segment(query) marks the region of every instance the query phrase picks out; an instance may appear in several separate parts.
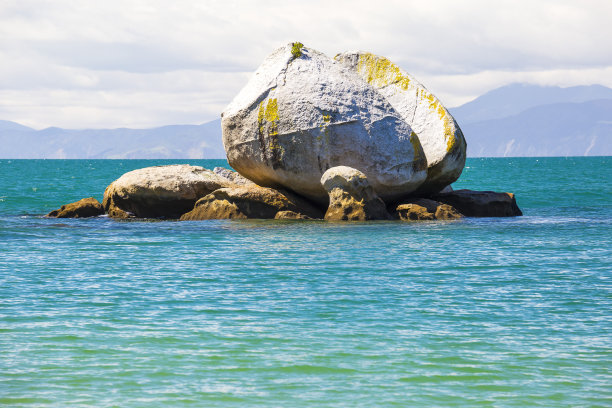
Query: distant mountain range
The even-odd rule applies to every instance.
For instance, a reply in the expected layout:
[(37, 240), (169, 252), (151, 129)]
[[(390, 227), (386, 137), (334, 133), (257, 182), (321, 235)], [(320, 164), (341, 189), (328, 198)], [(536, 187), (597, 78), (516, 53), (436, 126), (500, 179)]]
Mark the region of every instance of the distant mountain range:
[[(598, 85), (563, 88), (518, 84), (513, 84), (489, 92), (464, 105), (450, 110), (462, 129), (468, 143), (468, 157), (612, 155), (612, 89)], [(135, 158), (156, 159), (174, 158), (181, 159), (202, 159), (225, 158), (221, 137), (220, 119), (199, 125), (174, 125), (148, 129), (100, 129), (70, 130), (55, 128), (35, 130), (14, 122), (0, 120), (0, 158), (52, 158), (131, 159)]]
[(199, 125), (173, 125), (147, 129), (129, 129), (125, 128), (109, 129), (68, 130), (54, 127), (37, 131), (14, 122), (0, 121), (0, 158), (30, 159), (36, 158), (59, 159), (147, 159), (203, 159), (226, 158), (221, 139), (221, 130), (220, 119)]
[(515, 84), (493, 90), (464, 105), (450, 110), (462, 129), (468, 143), (468, 157), (555, 156), (612, 155), (612, 89), (598, 85), (569, 87), (565, 88)]

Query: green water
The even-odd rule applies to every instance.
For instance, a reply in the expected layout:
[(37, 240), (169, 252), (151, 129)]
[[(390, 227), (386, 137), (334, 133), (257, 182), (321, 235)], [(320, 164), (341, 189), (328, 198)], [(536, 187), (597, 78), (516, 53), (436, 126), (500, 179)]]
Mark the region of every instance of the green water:
[[(373, 407), (377, 406), (554, 407), (612, 407), (612, 157), (576, 158), (470, 159), (456, 187), (514, 192), (525, 217), (418, 223), (383, 222), (347, 223), (269, 221), (123, 222), (102, 218), (82, 220), (45, 219), (40, 216), (65, 203), (91, 195), (100, 200), (105, 186), (128, 170), (170, 161), (40, 160), (0, 160), (0, 407)], [(224, 161), (191, 161), (212, 169)]]

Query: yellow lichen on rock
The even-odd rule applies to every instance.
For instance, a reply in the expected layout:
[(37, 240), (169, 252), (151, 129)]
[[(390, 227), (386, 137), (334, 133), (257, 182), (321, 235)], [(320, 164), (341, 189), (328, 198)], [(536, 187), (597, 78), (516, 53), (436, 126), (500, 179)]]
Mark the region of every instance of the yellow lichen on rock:
[(266, 109), (265, 114), (265, 118), (267, 121), (274, 122), (278, 121), (278, 106), (277, 99), (275, 98), (271, 98), (268, 103)]
[(446, 151), (450, 153), (455, 147), (457, 140), (457, 139), (451, 128), (450, 124), (450, 120), (447, 115), (446, 117), (445, 115), (444, 122), (444, 132), (446, 139), (447, 144)]
[(419, 89), (417, 93), (417, 98), (423, 99), (429, 101), (429, 109), (437, 113), (439, 118), (443, 125), (444, 132), (444, 136), (446, 143), (446, 152), (451, 152), (455, 147), (457, 140), (453, 130), (453, 126), (451, 126), (451, 118), (449, 114), (442, 104), (431, 94), (427, 92), (423, 89)]
[(274, 135), (278, 134), (278, 122), (279, 118), (278, 113), (278, 104), (276, 98), (272, 98), (268, 100), (267, 106), (265, 100), (260, 103), (259, 108), (258, 115), (258, 119), (259, 129), (261, 133), (265, 133), (265, 128), (266, 122), (270, 123), (268, 130), (268, 135)]
[(367, 82), (376, 87), (382, 87), (394, 84), (398, 85), (404, 91), (410, 87), (410, 78), (402, 73), (399, 67), (394, 64), (389, 60), (370, 53), (360, 54), (356, 71), (365, 78)]
[(266, 134), (269, 138), (268, 148), (272, 154), (272, 161), (277, 164), (281, 161), (284, 151), (283, 147), (278, 142), (277, 135), (278, 137), (278, 124), (279, 120), (278, 109), (278, 103), (276, 98), (271, 98), (261, 102), (260, 101), (258, 115), (258, 124), (259, 132), (262, 136)]
[(319, 126), (321, 131), (321, 133), (316, 139), (320, 142), (324, 140), (326, 144), (329, 143), (329, 138), (330, 134), (329, 129), (329, 125), (331, 122), (331, 114), (327, 114), (323, 113), (322, 115), (323, 121), (323, 123)]

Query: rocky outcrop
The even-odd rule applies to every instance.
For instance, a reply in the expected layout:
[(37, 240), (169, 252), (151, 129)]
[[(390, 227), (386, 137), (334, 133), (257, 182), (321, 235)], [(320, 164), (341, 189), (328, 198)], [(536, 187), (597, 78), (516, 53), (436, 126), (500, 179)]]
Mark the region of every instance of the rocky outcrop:
[[(343, 53), (332, 59), (299, 43), (290, 43), (269, 55), (248, 83), (222, 113), (222, 135), (229, 165), (238, 172), (219, 167), (212, 171), (190, 165), (160, 166), (136, 170), (125, 174), (109, 185), (104, 194), (103, 207), (112, 218), (179, 218), (186, 220), (244, 218), (317, 219), (323, 217), (322, 205), (328, 205), (324, 218), (328, 220), (377, 220), (395, 217), (403, 220), (454, 219), (464, 216), (511, 216), (522, 215), (512, 194), (463, 190), (455, 191), (449, 186), (460, 176), (465, 163), (466, 149), (465, 138), (454, 119), (437, 98), (411, 76), (386, 58), (363, 52)], [(398, 203), (387, 209), (386, 203)]]
[(59, 209), (49, 212), (46, 217), (55, 218), (80, 218), (95, 217), (104, 214), (104, 210), (99, 201), (92, 197), (88, 197), (69, 204), (63, 205)]
[(390, 218), (384, 202), (377, 196), (364, 173), (356, 169), (344, 166), (337, 166), (326, 171), (321, 178), (321, 183), (329, 195), (329, 206), (325, 215), (324, 219), (337, 221), (344, 220), (353, 221), (382, 220)]
[(396, 207), (393, 213), (396, 218), (405, 221), (441, 220), (453, 220), (463, 218), (463, 215), (450, 205), (441, 203), (430, 199), (418, 198), (420, 199), (413, 199), (396, 206)]
[(278, 211), (275, 216), (274, 219), (279, 220), (312, 220), (313, 218), (307, 216), (300, 213), (297, 213), (293, 211)]
[(287, 191), (280, 191), (273, 189), (253, 185), (218, 189), (197, 201), (193, 209), (180, 217), (181, 220), (235, 219), (274, 219), (279, 212), (286, 212), (290, 211), (297, 214), (302, 214), (311, 218), (322, 218), (322, 212), (307, 200)]
[(110, 184), (104, 193), (103, 206), (108, 215), (115, 218), (127, 218), (131, 217), (146, 218), (177, 218), (186, 212), (192, 209), (197, 200), (217, 189), (234, 185), (229, 180), (201, 167), (186, 165), (169, 165), (144, 168), (128, 172)]
[(458, 179), (464, 167), (466, 158), (466, 141), (457, 123), (441, 102), (413, 77), (386, 58), (369, 53), (361, 52), (350, 52), (336, 55), (336, 60), (355, 72), (364, 80), (384, 96), (412, 129), (417, 134), (428, 163), (427, 179), (419, 188), (419, 192), (436, 192)]
[(241, 174), (259, 185), (271, 187), (285, 187), (321, 203), (327, 202), (327, 195), (320, 183), (321, 175), (330, 168), (341, 165), (356, 168), (366, 174), (374, 191), (383, 199), (398, 199), (418, 188), (427, 176), (427, 162), (417, 135), (383, 95), (354, 72), (321, 53), (293, 42), (273, 52), (262, 64), (251, 79), (225, 110), (222, 115), (223, 141), (229, 164)]
[(256, 184), (251, 181), (252, 180), (247, 179), (238, 173), (234, 171), (221, 167), (215, 167), (213, 170), (214, 173), (221, 177), (225, 178), (230, 183), (238, 185), (252, 185)]
[(433, 199), (448, 204), (455, 208), (462, 214), (468, 217), (500, 217), (521, 216), (522, 213), (516, 202), (514, 194), (511, 193), (486, 191), (475, 191), (464, 189), (446, 193), (441, 193), (430, 196)]

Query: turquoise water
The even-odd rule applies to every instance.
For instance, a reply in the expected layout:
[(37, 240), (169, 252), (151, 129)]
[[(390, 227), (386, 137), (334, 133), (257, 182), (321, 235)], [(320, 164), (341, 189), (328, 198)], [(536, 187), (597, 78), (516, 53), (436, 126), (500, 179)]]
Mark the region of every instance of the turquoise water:
[[(526, 407), (612, 407), (612, 157), (574, 158), (469, 159), (457, 187), (515, 192), (525, 217), (418, 223), (378, 222), (344, 224), (277, 221), (125, 222), (101, 218), (82, 220), (45, 219), (40, 216), (62, 204), (92, 195), (100, 200), (105, 186), (128, 170), (172, 161), (0, 160), (0, 407), (342, 407), (407, 406)], [(224, 161), (190, 161), (211, 168)]]

